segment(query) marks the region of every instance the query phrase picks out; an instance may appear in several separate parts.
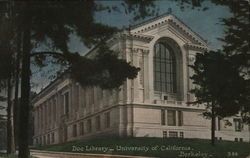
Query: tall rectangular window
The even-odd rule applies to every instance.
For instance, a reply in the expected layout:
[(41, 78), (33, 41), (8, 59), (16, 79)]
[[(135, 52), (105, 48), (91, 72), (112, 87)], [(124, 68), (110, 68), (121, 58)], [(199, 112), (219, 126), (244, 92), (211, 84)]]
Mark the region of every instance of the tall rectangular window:
[(50, 134), (48, 134), (47, 137), (47, 144), (50, 144)]
[(75, 137), (77, 136), (77, 125), (75, 123), (73, 126), (72, 136)]
[(53, 144), (55, 141), (54, 131), (52, 134), (52, 140), (51, 140)]
[(101, 129), (100, 116), (97, 116), (96, 119), (96, 131), (99, 131)]
[(176, 80), (176, 60), (173, 48), (167, 43), (169, 42), (164, 40), (157, 42), (154, 47), (154, 54), (153, 61), (154, 67), (153, 65), (154, 71), (154, 87), (155, 91), (165, 92), (170, 93), (175, 93), (177, 92)]
[(176, 111), (172, 110), (168, 110), (167, 112), (168, 124), (170, 126), (176, 126)]
[(182, 111), (178, 111), (178, 126), (182, 126), (183, 124), (183, 115)]
[(161, 109), (161, 125), (166, 125), (166, 120), (165, 122), (166, 118), (165, 113), (165, 109)]
[(221, 130), (221, 119), (222, 118), (218, 117), (218, 131)]
[(43, 143), (45, 146), (46, 142), (46, 136), (43, 136)]
[(242, 131), (243, 127), (243, 125), (240, 119), (234, 119), (235, 131), (240, 131), (238, 132)]
[(64, 95), (64, 114), (66, 114), (66, 116), (69, 112), (69, 92), (66, 92)]
[(90, 118), (87, 122), (87, 130), (89, 134), (92, 130), (92, 122)]
[(80, 122), (79, 129), (80, 127), (80, 135), (84, 135), (84, 122)]
[(110, 127), (110, 112), (106, 112), (108, 113), (105, 113), (105, 127), (108, 128)]

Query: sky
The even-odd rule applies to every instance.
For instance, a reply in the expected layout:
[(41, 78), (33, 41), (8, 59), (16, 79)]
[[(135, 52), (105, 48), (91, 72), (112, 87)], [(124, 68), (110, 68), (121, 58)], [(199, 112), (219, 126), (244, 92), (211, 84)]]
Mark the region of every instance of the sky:
[[(168, 8), (172, 8), (172, 14), (177, 17), (187, 25), (194, 31), (200, 35), (206, 40), (207, 40), (209, 45), (211, 49), (219, 49), (223, 43), (216, 39), (219, 37), (223, 37), (224, 33), (224, 26), (221, 25), (220, 18), (227, 18), (231, 16), (227, 7), (217, 6), (213, 4), (208, 1), (204, 3), (204, 7), (205, 6), (209, 7), (209, 9), (205, 11), (200, 11), (197, 9), (190, 9), (186, 8), (182, 11), (176, 2), (172, 2), (164, 0), (160, 0), (155, 3), (157, 8), (159, 8), (159, 15), (163, 14), (168, 12)], [(147, 17), (146, 19), (135, 21), (130, 20), (134, 17), (130, 14), (125, 14), (121, 5), (121, 1), (115, 0), (112, 1), (100, 1), (98, 2), (104, 5), (114, 5), (120, 8), (121, 12), (115, 12), (109, 13), (105, 11), (99, 12), (95, 14), (95, 20), (98, 22), (109, 25), (118, 27), (119, 28), (126, 28), (130, 25), (134, 25), (141, 22), (154, 17)], [(79, 43), (79, 39), (73, 35), (69, 44), (72, 47), (70, 47), (73, 52), (81, 52), (84, 54), (88, 49), (84, 47), (83, 43)]]
[[(223, 43), (216, 38), (224, 37), (224, 27), (219, 20), (222, 18), (227, 18), (232, 16), (227, 7), (221, 6), (217, 6), (212, 3), (208, 1), (203, 4), (210, 9), (203, 11), (197, 9), (186, 8), (183, 10), (177, 5), (178, 3), (165, 0), (159, 0), (155, 1), (156, 9), (159, 9), (159, 15), (166, 13), (171, 8), (173, 16), (174, 15), (187, 25), (195, 32), (199, 34), (204, 40), (206, 40), (211, 50), (212, 49), (220, 49)], [(96, 22), (101, 23), (108, 25), (117, 27), (120, 29), (124, 28), (128, 28), (129, 26), (137, 24), (154, 17), (154, 16), (141, 19), (137, 21), (133, 21), (133, 14), (126, 14), (123, 7), (121, 5), (122, 1), (116, 0), (109, 0), (107, 1), (97, 1), (98, 4), (113, 6), (117, 6), (120, 11), (114, 11), (110, 13), (106, 11), (102, 11), (95, 13), (95, 18)], [(50, 81), (48, 78), (48, 76), (56, 72), (59, 67), (54, 67), (52, 68), (52, 70), (50, 66), (44, 68), (41, 74), (39, 69), (35, 69), (36, 73), (32, 79), (33, 87), (32, 85), (34, 91), (38, 92), (42, 89), (47, 86)], [(71, 52), (78, 52), (83, 56), (88, 50), (76, 35), (72, 34), (70, 38), (69, 47)]]
[[(227, 7), (217, 6), (213, 4), (208, 1), (203, 4), (209, 8), (209, 9), (205, 11), (200, 11), (197, 9), (186, 8), (182, 11), (176, 2), (172, 2), (164, 0), (160, 0), (155, 2), (156, 6), (159, 10), (159, 15), (168, 12), (168, 8), (172, 8), (172, 14), (174, 15), (187, 25), (195, 32), (199, 34), (204, 39), (208, 42), (210, 49), (220, 49), (223, 43), (216, 38), (224, 37), (224, 27), (219, 20), (222, 18), (227, 18), (231, 16), (231, 15)], [(113, 12), (109, 13), (106, 11), (96, 12), (95, 17), (96, 22), (97, 22), (112, 26), (115, 26), (121, 29), (124, 28), (128, 28), (129, 25), (134, 25), (141, 22), (154, 17), (148, 17), (145, 19), (134, 21), (132, 20), (133, 16), (132, 14), (125, 14), (124, 9), (121, 5), (121, 1), (116, 0), (108, 1), (98, 1), (99, 4), (117, 6), (120, 10), (120, 12)], [(33, 71), (35, 73), (32, 78), (32, 90), (38, 92), (52, 81), (48, 77), (49, 75), (55, 73), (59, 67), (52, 67), (48, 66), (48, 67), (43, 68), (43, 72), (39, 69), (34, 68)], [(80, 41), (78, 37), (72, 34), (70, 38), (69, 47), (71, 52), (78, 52), (83, 55), (89, 50), (89, 49), (84, 46)]]

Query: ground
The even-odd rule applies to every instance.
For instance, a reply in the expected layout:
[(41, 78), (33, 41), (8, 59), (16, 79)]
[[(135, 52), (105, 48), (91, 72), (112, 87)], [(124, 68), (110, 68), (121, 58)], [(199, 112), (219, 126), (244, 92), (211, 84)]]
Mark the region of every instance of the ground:
[(166, 138), (167, 139), (157, 138), (128, 138), (124, 139), (118, 138), (104, 138), (106, 139), (84, 140), (76, 141), (58, 145), (54, 145), (36, 148), (34, 148), (39, 150), (58, 151), (68, 152), (85, 153), (110, 154), (125, 155), (152, 156), (166, 158), (166, 155), (171, 158), (174, 157), (200, 157), (223, 158), (229, 157), (238, 158), (245, 158), (250, 156), (250, 143), (237, 142), (225, 141), (217, 141), (215, 146), (211, 146), (210, 140), (195, 139)]

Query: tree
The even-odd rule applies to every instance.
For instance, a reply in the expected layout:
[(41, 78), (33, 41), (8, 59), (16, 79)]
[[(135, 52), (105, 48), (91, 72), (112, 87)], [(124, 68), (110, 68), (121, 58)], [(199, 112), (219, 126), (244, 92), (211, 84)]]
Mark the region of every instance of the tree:
[[(79, 55), (69, 52), (67, 43), (69, 39), (69, 35), (73, 32), (75, 32), (87, 46), (92, 46), (106, 39), (114, 33), (117, 29), (111, 27), (96, 23), (93, 18), (94, 12), (98, 10), (97, 4), (93, 1), (78, 1), (70, 3), (66, 1), (54, 1), (56, 2), (46, 1), (41, 2), (33, 1), (29, 1), (27, 2), (15, 2), (13, 6), (14, 18), (20, 21), (16, 26), (21, 34), (22, 44), (22, 54), (21, 85), (21, 95), (20, 120), (19, 129), (19, 158), (27, 158), (29, 154), (28, 143), (29, 119), (29, 113), (30, 109), (29, 105), (30, 81), (30, 65), (32, 56), (40, 59), (35, 61), (43, 62), (42, 56), (49, 55), (56, 58), (59, 64), (60, 63), (66, 64), (73, 76), (77, 76), (73, 70), (78, 67), (84, 62), (90, 64), (86, 66), (94, 65), (93, 63), (100, 61), (104, 61), (104, 59), (109, 59), (115, 63), (121, 70), (125, 70), (126, 73), (119, 78), (114, 69), (105, 62), (102, 63), (107, 66), (99, 73), (106, 78), (105, 83), (100, 82), (100, 80), (96, 80), (90, 84), (103, 85), (103, 87), (107, 87), (112, 88), (111, 82), (109, 80), (112, 79), (116, 86), (120, 85), (126, 78), (134, 78), (138, 71), (138, 69), (130, 65), (123, 60), (119, 59), (114, 55), (103, 55), (98, 57), (98, 59), (87, 59), (84, 57), (80, 57), (78, 61)], [(34, 48), (40, 44), (45, 44), (52, 45), (50, 52), (33, 52)], [(130, 7), (129, 12), (133, 11), (138, 3), (130, 1), (125, 1)], [(141, 5), (145, 3), (141, 2), (139, 4), (140, 11), (144, 13), (142, 15), (146, 14), (145, 9), (147, 5), (143, 6)], [(94, 77), (84, 76), (87, 78), (91, 79)], [(90, 83), (87, 79), (86, 81), (81, 83)], [(82, 79), (82, 77), (76, 77), (76, 79)], [(97, 71), (100, 66), (97, 68), (93, 68)], [(117, 80), (111, 78), (115, 76)], [(47, 40), (51, 40), (48, 44)], [(102, 52), (107, 50), (99, 51)]]
[[(231, 65), (226, 69), (233, 69), (230, 71), (235, 71), (237, 70), (241, 77), (245, 80), (245, 84), (237, 84), (237, 79), (235, 76), (237, 74), (231, 74), (231, 76), (228, 76), (228, 80), (232, 80), (236, 79), (234, 83), (239, 86), (243, 86), (244, 92), (241, 93), (242, 97), (241, 98), (241, 104), (235, 104), (230, 106), (237, 106), (238, 111), (235, 111), (235, 114), (239, 112), (241, 113), (243, 121), (250, 124), (250, 41), (249, 43), (250, 35), (250, 2), (247, 0), (211, 0), (211, 2), (217, 5), (222, 5), (228, 7), (233, 16), (229, 18), (221, 18), (222, 23), (225, 27), (225, 37), (220, 38), (224, 43), (222, 50), (217, 52), (224, 54), (225, 61), (230, 60)], [(195, 8), (202, 8), (202, 10), (210, 9), (204, 5), (205, 0), (181, 0), (182, 8), (188, 7), (184, 4), (190, 5)], [(234, 97), (230, 97), (226, 98), (232, 102), (236, 101)], [(222, 92), (226, 95), (230, 96), (230, 91), (228, 95), (227, 92)], [(232, 108), (228, 106), (223, 107), (231, 109)]]
[[(28, 150), (27, 139), (27, 133), (28, 127), (27, 123), (29, 118), (28, 116), (29, 106), (28, 108), (30, 85), (30, 57), (34, 52), (31, 52), (36, 45), (45, 44), (52, 45), (51, 52), (35, 52), (39, 54), (48, 54), (58, 58), (58, 62), (62, 61), (62, 63), (69, 60), (66, 58), (74, 58), (71, 56), (78, 56), (77, 54), (73, 55), (68, 50), (67, 41), (68, 43), (70, 33), (75, 32), (87, 46), (93, 45), (103, 40), (108, 36), (112, 35), (116, 30), (114, 28), (95, 23), (93, 19), (94, 12), (100, 10), (116, 10), (116, 7), (105, 7), (98, 5), (93, 1), (75, 2), (68, 3), (65, 1), (61, 2), (48, 2), (50, 1), (38, 2), (31, 1), (26, 3), (16, 2), (14, 6), (15, 15), (20, 23), (17, 25), (22, 35), (23, 47), (22, 70), (21, 104), (22, 116), (20, 119), (22, 123), (20, 127), (24, 128), (20, 134), (21, 147), (20, 150), (20, 157), (27, 157)], [(138, 13), (142, 16), (148, 14), (148, 6), (153, 7), (153, 1), (146, 1), (142, 0), (140, 1), (124, 0), (125, 11)], [(205, 0), (191, 0), (193, 1), (182, 0), (181, 3), (190, 3), (194, 6), (198, 6)], [(229, 0), (225, 1), (219, 0), (218, 1), (212, 0), (213, 3), (233, 6)], [(80, 60), (92, 62), (91, 60), (86, 60), (83, 58)], [(74, 64), (69, 64), (70, 67), (75, 68)], [(116, 75), (107, 75), (111, 77)], [(63, 12), (65, 16), (61, 16)], [(76, 77), (81, 79), (83, 77)], [(110, 70), (109, 72), (115, 72)], [(107, 72), (107, 70), (102, 69)], [(105, 75), (106, 73), (101, 73)]]
[(2, 150), (6, 149), (7, 144), (6, 139), (6, 134), (7, 136), (6, 129), (6, 118), (1, 116), (0, 114), (0, 140), (1, 138), (0, 146), (0, 150)]
[(222, 118), (235, 115), (241, 110), (242, 106), (246, 105), (250, 101), (245, 98), (246, 94), (245, 88), (248, 83), (240, 74), (237, 68), (232, 63), (229, 57), (220, 51), (211, 51), (196, 55), (196, 60), (194, 65), (189, 66), (194, 70), (194, 74), (191, 78), (196, 86), (190, 93), (194, 93), (196, 97), (196, 101), (192, 102), (194, 104), (204, 104), (207, 110), (202, 114), (206, 117), (211, 118), (211, 142), (214, 146), (215, 136), (215, 118), (220, 117)]
[(1, 73), (0, 82), (0, 88), (2, 89), (6, 89), (7, 91), (7, 142), (7, 152), (8, 154), (15, 153), (15, 145), (14, 132), (13, 111), (13, 105), (11, 100), (12, 98), (12, 88), (13, 84), (14, 66), (13, 68), (14, 61), (13, 54), (14, 48), (11, 47), (13, 41), (12, 40), (13, 34), (10, 29), (12, 25), (12, 21), (8, 21), (6, 17), (0, 17), (0, 21), (1, 23), (5, 23), (7, 25), (1, 25), (0, 28), (0, 34), (5, 35), (0, 38), (0, 51), (1, 55), (0, 64), (0, 75)]

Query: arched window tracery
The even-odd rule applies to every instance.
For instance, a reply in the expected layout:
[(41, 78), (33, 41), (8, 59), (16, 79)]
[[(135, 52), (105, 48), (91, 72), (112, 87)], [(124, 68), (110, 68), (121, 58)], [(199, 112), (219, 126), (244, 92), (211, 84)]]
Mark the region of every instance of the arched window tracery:
[(174, 51), (168, 43), (164, 41), (160, 41), (156, 43), (154, 47), (154, 55), (153, 59), (154, 67), (154, 90), (157, 91), (165, 93), (175, 93), (177, 92), (176, 73), (176, 59)]

